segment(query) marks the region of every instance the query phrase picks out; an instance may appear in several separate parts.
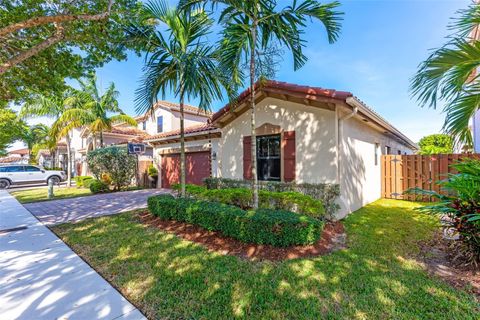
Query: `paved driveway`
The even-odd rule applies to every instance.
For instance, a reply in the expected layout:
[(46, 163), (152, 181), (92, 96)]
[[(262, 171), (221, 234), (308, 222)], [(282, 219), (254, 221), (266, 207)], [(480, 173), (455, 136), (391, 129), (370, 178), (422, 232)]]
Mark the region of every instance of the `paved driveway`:
[(0, 190), (0, 320), (30, 320), (34, 319), (45, 320), (63, 319), (74, 320), (146, 320), (144, 316), (116, 290), (47, 228), (36, 219), (5, 190)]
[(164, 189), (144, 189), (142, 190), (128, 191), (103, 194), (67, 199), (55, 200), (24, 204), (24, 207), (46, 225), (50, 225), (68, 222), (79, 221), (88, 218), (118, 213), (146, 207), (148, 197), (155, 195), (167, 193), (171, 191)]

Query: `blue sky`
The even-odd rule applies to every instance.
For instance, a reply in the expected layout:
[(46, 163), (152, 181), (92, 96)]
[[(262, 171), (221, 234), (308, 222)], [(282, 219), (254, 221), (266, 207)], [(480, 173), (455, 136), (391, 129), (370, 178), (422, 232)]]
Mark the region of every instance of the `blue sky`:
[[(457, 10), (468, 6), (469, 0), (351, 0), (342, 2), (341, 10), (345, 12), (340, 39), (334, 44), (328, 44), (325, 33), (321, 24), (315, 23), (309, 25), (304, 36), (307, 41), (305, 52), (309, 60), (303, 68), (294, 72), (290, 54), (285, 50), (285, 55), (276, 79), (294, 83), (350, 91), (360, 98), (413, 140), (418, 141), (423, 135), (440, 132), (444, 118), (439, 110), (421, 109), (409, 93), (409, 80), (414, 74), (419, 63), (427, 57), (430, 49), (438, 47), (445, 43), (445, 36), (449, 33), (447, 26)], [(143, 60), (131, 53), (127, 61), (111, 62), (99, 69), (97, 75), (103, 88), (113, 81), (120, 93), (119, 102), (125, 113), (135, 115), (134, 92), (137, 87), (142, 71)], [(216, 101), (212, 107), (213, 111), (218, 110), (226, 101)], [(176, 101), (171, 95), (166, 99)]]

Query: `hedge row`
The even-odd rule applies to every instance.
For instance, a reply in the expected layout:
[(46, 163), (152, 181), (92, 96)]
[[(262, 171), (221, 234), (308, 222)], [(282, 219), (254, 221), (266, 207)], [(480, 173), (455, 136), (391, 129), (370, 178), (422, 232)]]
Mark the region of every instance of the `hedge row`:
[[(340, 188), (338, 184), (320, 183), (302, 183), (288, 182), (266, 181), (258, 181), (258, 185), (260, 190), (275, 192), (298, 192), (304, 195), (312, 197), (314, 199), (322, 201), (326, 214), (331, 217), (334, 216), (339, 207), (335, 200), (340, 196)], [(219, 189), (242, 188), (251, 188), (251, 181), (245, 180), (212, 177), (204, 179), (204, 183), (208, 189)]]
[(88, 183), (86, 184), (90, 183), (86, 181), (91, 180), (94, 178), (91, 176), (75, 176), (74, 178), (77, 187), (84, 187), (88, 188), (89, 186), (84, 184)]
[[(264, 190), (260, 190), (259, 195), (259, 207), (265, 209), (284, 210), (319, 218), (323, 217), (325, 211), (322, 202), (311, 197), (297, 192), (277, 192)], [(186, 192), (188, 196), (201, 200), (212, 201), (236, 206), (245, 209), (252, 208), (252, 193), (251, 189), (243, 188), (215, 189), (207, 189), (206, 187), (188, 184), (186, 187)], [(172, 189), (179, 190), (180, 185), (174, 185)]]
[(151, 213), (164, 220), (175, 220), (198, 225), (210, 231), (218, 231), (225, 235), (239, 240), (246, 243), (268, 244), (279, 247), (284, 247), (294, 245), (305, 245), (315, 243), (319, 238), (323, 228), (323, 222), (305, 215), (299, 215), (288, 211), (263, 209), (246, 211), (234, 206), (213, 202), (202, 201), (185, 198), (175, 198), (170, 195), (161, 195), (148, 198), (148, 207)]

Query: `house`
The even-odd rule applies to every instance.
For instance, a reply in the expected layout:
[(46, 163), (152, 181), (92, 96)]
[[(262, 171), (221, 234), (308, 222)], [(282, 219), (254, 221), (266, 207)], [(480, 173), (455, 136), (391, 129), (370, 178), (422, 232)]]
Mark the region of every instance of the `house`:
[[(340, 91), (273, 81), (256, 83), (256, 122), (255, 126), (257, 150), (258, 179), (265, 180), (305, 183), (335, 183), (340, 185), (341, 193), (339, 218), (379, 198), (381, 193), (380, 158), (381, 154), (412, 154), (418, 146), (350, 92)], [(228, 104), (210, 117), (209, 121), (188, 126), (185, 130), (187, 183), (201, 183), (203, 178), (210, 176), (239, 179), (251, 179), (251, 134), (249, 102), (249, 89), (239, 95), (236, 105)], [(178, 127), (170, 131), (161, 132), (144, 139), (154, 147), (154, 158), (159, 170), (159, 187), (168, 187), (179, 181), (179, 167), (180, 137)]]
[(28, 149), (29, 148), (21, 148), (23, 149), (18, 149), (9, 151), (6, 157), (0, 157), (0, 164), (27, 164), (29, 163), (30, 153)]

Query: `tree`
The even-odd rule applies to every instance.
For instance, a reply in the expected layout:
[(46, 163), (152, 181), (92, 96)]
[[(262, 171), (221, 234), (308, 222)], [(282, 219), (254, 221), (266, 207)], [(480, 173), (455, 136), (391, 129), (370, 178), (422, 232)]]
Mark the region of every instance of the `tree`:
[(432, 134), (421, 138), (418, 144), (420, 148), (419, 153), (423, 155), (438, 154), (446, 154), (453, 153), (453, 139), (449, 135), (445, 134)]
[(5, 0), (0, 2), (0, 72), (2, 79), (0, 83), (0, 104), (11, 102), (20, 103), (33, 98), (36, 93), (47, 95), (61, 95), (66, 88), (65, 78), (77, 78), (113, 59), (122, 60), (126, 58), (125, 52), (126, 46), (120, 42), (124, 37), (123, 25), (135, 18), (140, 3), (136, 0), (84, 0), (67, 0), (43, 1), (34, 0), (14, 1)]
[(280, 8), (277, 0), (254, 0), (250, 1), (234, 0), (180, 0), (182, 7), (188, 7), (200, 4), (211, 3), (213, 8), (219, 5), (225, 6), (220, 13), (219, 21), (223, 29), (220, 44), (220, 54), (221, 68), (229, 73), (234, 84), (241, 85), (244, 75), (241, 69), (245, 60), (248, 64), (249, 76), (251, 134), (252, 141), (251, 146), (252, 157), (251, 161), (253, 198), (254, 207), (258, 208), (258, 183), (256, 157), (255, 110), (255, 82), (259, 78), (256, 63), (260, 54), (268, 50), (272, 43), (282, 45), (292, 52), (295, 71), (303, 66), (307, 60), (302, 50), (306, 43), (301, 37), (303, 30), (309, 18), (320, 21), (326, 29), (328, 39), (331, 44), (337, 39), (340, 29), (339, 21), (341, 17), (341, 13), (335, 10), (339, 6), (338, 2), (322, 4), (314, 0), (305, 0), (301, 2), (294, 1), (291, 5)]
[(34, 160), (30, 157), (32, 152), (33, 146), (36, 144), (44, 143), (48, 139), (49, 133), (49, 127), (43, 124), (37, 124), (25, 128), (21, 135), (21, 139), (27, 146), (29, 153), (30, 161)]
[[(72, 105), (72, 108), (66, 110), (58, 120), (62, 127), (57, 131), (61, 137), (69, 133), (72, 129), (87, 126), (94, 137), (94, 146), (96, 149), (96, 136), (99, 135), (100, 139), (100, 146), (103, 147), (103, 132), (111, 130), (113, 124), (122, 122), (134, 126), (138, 125), (136, 120), (126, 114), (119, 108), (117, 99), (119, 94), (115, 88), (114, 83), (111, 83), (103, 95), (100, 94), (96, 82), (96, 76), (92, 73), (85, 79), (79, 81), (81, 89), (74, 92), (72, 97), (69, 98), (68, 103)], [(110, 115), (111, 112), (119, 114)]]
[(122, 186), (126, 186), (130, 184), (136, 172), (136, 157), (127, 153), (127, 149), (123, 147), (111, 146), (90, 151), (87, 155), (87, 162), (90, 169), (96, 178), (98, 179), (102, 178), (102, 174), (107, 174), (110, 178), (112, 183), (115, 187), (116, 190), (120, 190)]
[(443, 130), (454, 138), (454, 142), (472, 145), (472, 139), (471, 132), (468, 126), (470, 120), (480, 106), (480, 85), (477, 70), (480, 65), (480, 42), (477, 37), (472, 31), (480, 24), (480, 5), (472, 4), (468, 9), (459, 11), (459, 15), (451, 27), (455, 33), (448, 37), (449, 41), (442, 47), (436, 50), (420, 65), (418, 70), (411, 82), (411, 91), (417, 98), (421, 105), (436, 108), (439, 101), (444, 103), (443, 110), (446, 114)]
[[(141, 113), (152, 109), (160, 94), (164, 98), (167, 89), (171, 89), (179, 100), (180, 112), (180, 173), (181, 195), (185, 197), (185, 149), (184, 126), (184, 105), (185, 99), (200, 98), (199, 108), (204, 111), (208, 110), (213, 99), (222, 99), (222, 88), (227, 87), (225, 80), (218, 68), (217, 53), (212, 46), (205, 43), (205, 38), (213, 22), (203, 10), (196, 11), (180, 10), (176, 7), (168, 8), (164, 1), (160, 0), (146, 4), (142, 12), (142, 24), (132, 25), (129, 29), (129, 40), (141, 46), (146, 52), (144, 71), (145, 75), (137, 92), (137, 112)], [(167, 30), (160, 32), (152, 22), (165, 24)]]
[(14, 142), (21, 139), (23, 132), (25, 131), (26, 125), (17, 115), (14, 111), (8, 108), (0, 106), (0, 156), (6, 155), (7, 153), (6, 149)]
[(20, 116), (24, 118), (35, 117), (47, 117), (54, 119), (54, 123), (49, 131), (48, 137), (41, 146), (51, 150), (55, 149), (58, 140), (65, 137), (67, 149), (67, 187), (71, 187), (71, 174), (72, 168), (70, 131), (63, 130), (66, 124), (59, 120), (66, 111), (72, 108), (72, 97), (75, 93), (74, 89), (70, 88), (65, 91), (62, 96), (46, 97), (48, 96), (38, 95), (33, 101), (24, 104), (20, 112)]

